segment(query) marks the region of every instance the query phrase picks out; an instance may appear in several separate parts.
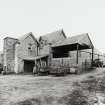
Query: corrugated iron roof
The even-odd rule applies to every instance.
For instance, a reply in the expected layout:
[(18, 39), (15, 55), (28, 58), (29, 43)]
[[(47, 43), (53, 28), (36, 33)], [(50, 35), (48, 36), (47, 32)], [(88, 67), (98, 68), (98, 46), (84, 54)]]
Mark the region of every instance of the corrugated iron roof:
[(93, 45), (89, 37), (88, 33), (84, 33), (84, 34), (74, 36), (64, 39), (66, 40), (60, 41), (51, 46), (54, 47), (55, 47), (67, 45), (76, 44), (77, 43), (81, 45), (87, 45), (93, 47)]

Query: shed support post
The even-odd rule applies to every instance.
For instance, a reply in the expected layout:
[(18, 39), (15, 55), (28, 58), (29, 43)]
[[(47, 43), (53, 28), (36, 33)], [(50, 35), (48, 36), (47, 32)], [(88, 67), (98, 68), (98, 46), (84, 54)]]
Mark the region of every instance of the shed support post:
[(52, 50), (51, 45), (53, 44), (49, 43), (49, 56), (48, 60), (49, 58), (48, 65), (49, 66), (51, 66), (52, 60), (52, 55), (53, 57), (52, 52)]
[(78, 64), (78, 56), (79, 44), (77, 44), (77, 52), (76, 61), (77, 66)]

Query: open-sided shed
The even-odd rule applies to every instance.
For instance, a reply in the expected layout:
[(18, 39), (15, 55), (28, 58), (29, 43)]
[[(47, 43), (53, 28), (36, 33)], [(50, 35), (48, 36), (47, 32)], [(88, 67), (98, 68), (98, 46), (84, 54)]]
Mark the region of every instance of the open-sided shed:
[(90, 38), (88, 34), (89, 33), (84, 33), (86, 34), (83, 34), (67, 38), (63, 41), (60, 41), (54, 45), (52, 45), (52, 57), (55, 58), (60, 58), (69, 57), (69, 51), (76, 51), (76, 64), (78, 64), (78, 55), (80, 50), (89, 49), (93, 50), (92, 51), (92, 56), (91, 54), (92, 58), (91, 56), (92, 59), (91, 59), (93, 63), (93, 55), (94, 47)]

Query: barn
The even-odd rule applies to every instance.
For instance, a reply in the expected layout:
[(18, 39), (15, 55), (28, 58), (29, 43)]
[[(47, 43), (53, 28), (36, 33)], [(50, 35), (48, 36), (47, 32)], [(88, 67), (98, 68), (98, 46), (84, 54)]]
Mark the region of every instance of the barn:
[(103, 63), (105, 60), (105, 58), (102, 53), (95, 48), (90, 38), (88, 33), (84, 33), (82, 34), (66, 38), (64, 39), (66, 40), (60, 41), (59, 41), (51, 46), (51, 53), (52, 51), (51, 58), (52, 56), (51, 65), (53, 67), (62, 67), (77, 68), (79, 72), (84, 71), (82, 70), (87, 70), (93, 66), (93, 61), (96, 59), (100, 59)]
[[(63, 41), (59, 41), (59, 42), (54, 44), (53, 46), (52, 44), (52, 64), (53, 66), (59, 64), (57, 65), (61, 65), (61, 62), (63, 62), (62, 65), (71, 67), (75, 66), (79, 66), (77, 67), (82, 68), (83, 64), (88, 63), (88, 66), (91, 66), (93, 61), (93, 57), (94, 47), (91, 40), (90, 39), (89, 35), (87, 33), (83, 33), (85, 34), (78, 35), (71, 37), (67, 38)], [(90, 52), (92, 53), (87, 53), (90, 48)]]
[(28, 33), (17, 39), (18, 38), (14, 38), (8, 37), (4, 38), (3, 58), (3, 62), (4, 70), (7, 71), (18, 73), (24, 72), (28, 73), (32, 73), (33, 71), (33, 67), (35, 66), (35, 62), (37, 62), (40, 66), (41, 67), (53, 67), (51, 68), (58, 67), (67, 67), (71, 68), (75, 67), (79, 69), (77, 70), (82, 70), (90, 68), (92, 66), (93, 60), (99, 58), (104, 60), (105, 57), (101, 54), (95, 49), (93, 44), (88, 34), (89, 33), (86, 33), (70, 37), (67, 38), (65, 33), (64, 32), (62, 28), (61, 30), (60, 30), (50, 33), (40, 36), (39, 40), (36, 39), (32, 32)]
[(9, 37), (6, 37), (4, 40), (4, 51), (3, 49), (4, 53), (4, 67), (5, 71), (16, 72), (14, 73), (27, 72), (33, 72), (34, 61), (35, 61), (34, 59), (37, 55), (38, 57), (38, 51), (39, 51), (38, 47), (39, 45), (37, 40), (32, 33), (31, 31), (30, 33), (28, 33), (24, 35), (22, 35), (22, 37), (18, 39)]
[(62, 41), (66, 39), (66, 36), (63, 30), (62, 29), (54, 32), (53, 32), (40, 36), (39, 40), (40, 50), (39, 54), (41, 55), (46, 54), (50, 54), (51, 52), (50, 53), (51, 49), (51, 46), (59, 41)]
[(62, 28), (61, 30), (55, 31), (44, 35), (40, 36), (39, 41), (39, 54), (40, 56), (47, 55), (48, 55), (47, 60), (48, 63), (47, 66), (50, 66), (52, 58), (51, 56), (52, 54), (51, 49), (52, 51), (52, 45), (53, 45), (58, 42), (61, 41), (65, 40), (67, 38)]

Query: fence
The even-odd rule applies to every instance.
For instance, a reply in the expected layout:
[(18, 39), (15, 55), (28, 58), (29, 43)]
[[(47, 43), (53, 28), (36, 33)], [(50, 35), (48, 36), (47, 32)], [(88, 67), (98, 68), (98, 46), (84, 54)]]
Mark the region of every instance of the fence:
[[(78, 67), (78, 69), (84, 71), (82, 70), (87, 70), (91, 67), (92, 61), (92, 53), (87, 51), (83, 51), (81, 50), (79, 51), (78, 62), (78, 66), (76, 63), (76, 51), (72, 51), (71, 54), (72, 55), (64, 58), (53, 58), (51, 62), (51, 66), (54, 68), (55, 66), (55, 68), (60, 67), (70, 67), (68, 68)], [(94, 53), (93, 57), (94, 55), (94, 60), (100, 58), (100, 59), (105, 58), (103, 55), (101, 55)]]
[[(67, 67), (72, 68), (77, 67), (76, 60), (77, 59), (65, 58), (55, 58), (53, 59), (52, 60), (51, 65), (53, 68), (56, 67), (54, 68), (59, 67)], [(79, 62), (78, 67), (78, 68), (82, 70), (86, 70), (91, 67), (91, 61), (88, 59), (82, 60), (84, 59), (78, 59), (82, 62)]]

